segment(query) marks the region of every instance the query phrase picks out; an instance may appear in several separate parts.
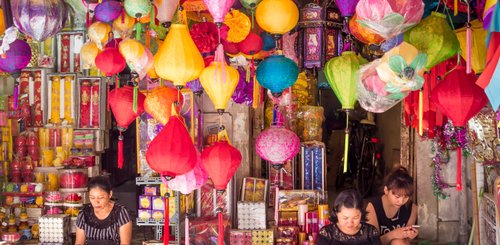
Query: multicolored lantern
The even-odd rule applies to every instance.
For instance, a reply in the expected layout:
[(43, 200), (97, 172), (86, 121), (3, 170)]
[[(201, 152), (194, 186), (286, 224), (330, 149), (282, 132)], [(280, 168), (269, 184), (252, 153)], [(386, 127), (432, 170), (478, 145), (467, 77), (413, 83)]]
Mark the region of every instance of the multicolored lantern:
[(302, 39), (303, 47), (303, 52), (301, 61), (304, 68), (319, 68), (323, 66), (324, 61), (323, 52), (324, 48), (323, 27), (324, 11), (322, 7), (314, 3), (310, 3), (304, 6), (301, 10), (302, 15), (299, 24), (301, 28), (303, 40)]
[(160, 78), (172, 81), (175, 86), (185, 86), (187, 82), (196, 79), (204, 68), (205, 67), (203, 58), (191, 37), (190, 37), (188, 29), (186, 25), (178, 24), (172, 24), (169, 33), (154, 58), (154, 64), (156, 72)]
[(124, 139), (122, 134), (128, 127), (144, 110), (143, 104), (144, 104), (145, 97), (142, 93), (138, 93), (136, 98), (137, 110), (135, 111), (132, 109), (134, 104), (134, 88), (130, 86), (126, 86), (121, 88), (116, 88), (109, 92), (108, 98), (108, 102), (111, 109), (116, 120), (118, 129), (120, 134), (118, 140), (118, 168), (122, 169), (124, 160), (123, 157), (123, 139)]
[(169, 27), (174, 15), (175, 11), (176, 11), (179, 4), (179, 0), (153, 0), (153, 3), (156, 7), (158, 9), (156, 18), (166, 27)]
[(299, 10), (296, 4), (291, 0), (264, 0), (257, 5), (255, 16), (258, 25), (264, 30), (274, 35), (282, 35), (288, 32), (293, 29), (296, 25), (299, 19)]
[[(149, 92), (145, 101), (144, 106), (146, 112), (163, 125), (167, 125), (168, 121), (172, 114), (178, 114), (184, 102), (184, 98), (182, 94), (176, 89), (164, 86), (161, 86), (154, 89)], [(178, 112), (171, 112), (173, 108)]]
[(119, 17), (122, 12), (123, 12), (123, 8), (120, 2), (115, 0), (109, 0), (101, 3), (97, 5), (94, 11), (94, 19), (97, 21), (107, 22), (111, 22)]
[[(368, 63), (365, 59), (351, 51), (342, 52), (342, 55), (329, 60), (325, 65), (325, 75), (330, 86), (338, 99), (342, 105), (342, 109), (346, 111), (347, 121), (349, 117), (349, 111), (354, 109), (354, 104), (355, 106), (357, 96), (356, 91), (356, 74), (362, 64)], [(346, 122), (346, 130), (344, 152), (344, 165), (343, 169), (344, 173), (347, 171), (349, 136), (349, 124)]]
[(22, 32), (38, 41), (43, 41), (59, 32), (64, 27), (68, 14), (66, 5), (64, 1), (56, 0), (46, 0), (42, 1), (36, 0), (17, 0), (11, 2), (11, 6), (14, 23), (19, 29)]
[(295, 133), (281, 125), (274, 125), (260, 133), (256, 140), (255, 144), (256, 152), (261, 158), (270, 162), (274, 168), (280, 169), (286, 161), (290, 160), (298, 154), (300, 147), (300, 139)]
[(425, 68), (429, 69), (453, 56), (458, 52), (460, 45), (454, 32), (449, 25), (444, 14), (433, 12), (430, 16), (421, 21), (418, 25), (404, 33), (404, 40), (415, 47), (422, 52), (426, 53), (428, 56), (428, 61)]
[(223, 20), (224, 22), (224, 18), (231, 7), (234, 4), (235, 0), (203, 0), (203, 2), (208, 10), (212, 16), (214, 20), (219, 29), (222, 25)]
[(325, 13), (325, 57), (325, 61), (327, 61), (334, 57), (339, 56), (343, 48), (343, 39), (342, 30), (343, 28), (341, 15), (339, 9), (335, 6), (334, 2), (330, 2), (330, 4), (326, 6)]
[[(468, 121), (484, 107), (488, 100), (483, 90), (475, 84), (476, 78), (475, 74), (472, 73), (466, 74), (466, 67), (460, 65), (444, 77), (443, 81), (438, 84), (433, 90), (431, 94), (431, 100), (442, 113), (451, 120), (453, 121), (453, 125), (457, 127), (465, 127)], [(458, 191), (462, 190), (461, 165), (462, 161), (461, 158), (462, 154), (461, 149), (461, 145), (457, 149), (457, 182), (456, 187)], [(461, 130), (466, 130), (462, 128)]]
[(256, 71), (256, 77), (259, 84), (265, 88), (270, 90), (274, 97), (280, 97), (283, 90), (291, 86), (296, 82), (298, 75), (298, 67), (296, 63), (283, 55), (274, 55), (267, 58), (260, 63)]
[(356, 12), (358, 19), (357, 21), (363, 26), (368, 28), (385, 39), (390, 39), (407, 30), (419, 23), (424, 13), (424, 4), (422, 0), (380, 0), (376, 1), (364, 0), (360, 0), (356, 7)]

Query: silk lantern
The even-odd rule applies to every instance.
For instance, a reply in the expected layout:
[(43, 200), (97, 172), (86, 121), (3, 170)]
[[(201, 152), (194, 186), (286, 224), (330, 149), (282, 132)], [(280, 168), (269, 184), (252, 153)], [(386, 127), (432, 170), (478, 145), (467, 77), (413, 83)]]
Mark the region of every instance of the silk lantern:
[(152, 4), (150, 0), (125, 0), (124, 3), (124, 8), (127, 14), (137, 19), (136, 28), (136, 39), (138, 39), (139, 41), (142, 31), (142, 26), (140, 22), (139, 21), (140, 18), (146, 16), (150, 13), (152, 6)]
[(115, 31), (123, 38), (129, 37), (132, 32), (134, 26), (136, 22), (135, 18), (130, 17), (129, 15), (124, 12), (122, 12), (122, 16), (121, 16), (113, 21), (112, 25), (112, 29)]
[(14, 102), (14, 108), (17, 109), (18, 107), (19, 83), (18, 79), (20, 75), (21, 70), (26, 67), (29, 63), (32, 55), (30, 46), (26, 42), (22, 40), (16, 39), (17, 31), (12, 33), (12, 36), (8, 37), (9, 29), (16, 27), (12, 27), (7, 30), (3, 40), (0, 46), (0, 70), (4, 72), (8, 72), (15, 79), (14, 94), (13, 92)]
[(97, 55), (98, 55), (100, 51), (95, 43), (91, 41), (85, 43), (82, 47), (80, 51), (82, 63), (82, 68), (85, 69), (90, 69), (95, 66), (95, 59)]
[(186, 25), (178, 24), (172, 24), (166, 38), (154, 58), (154, 64), (156, 72), (160, 78), (173, 81), (174, 85), (180, 87), (185, 86), (187, 82), (196, 79), (204, 68), (205, 67), (203, 58), (189, 34), (188, 28)]
[(119, 133), (118, 142), (118, 168), (122, 169), (124, 160), (123, 157), (123, 139), (124, 139), (122, 134), (128, 127), (144, 110), (143, 104), (144, 104), (145, 97), (140, 91), (137, 95), (137, 110), (135, 111), (132, 109), (134, 104), (134, 88), (131, 86), (125, 86), (120, 88), (116, 88), (109, 92), (108, 98), (108, 102), (112, 112), (116, 120)]
[(258, 35), (254, 33), (249, 33), (249, 35), (242, 42), (238, 43), (238, 48), (241, 53), (248, 55), (254, 55), (258, 53), (262, 48), (263, 47), (263, 43), (262, 38)]
[(257, 5), (255, 16), (258, 25), (264, 30), (274, 35), (282, 35), (288, 32), (293, 29), (296, 25), (299, 19), (299, 11), (297, 5), (291, 0), (264, 0)]
[(235, 0), (203, 0), (203, 2), (208, 10), (212, 16), (214, 20), (219, 29), (222, 25), (223, 20), (224, 22), (224, 18), (229, 10), (233, 4)]
[[(148, 94), (144, 104), (145, 111), (161, 124), (166, 125), (168, 121), (172, 114), (177, 114), (180, 110), (184, 102), (183, 94), (176, 89), (164, 86), (160, 86), (150, 91)], [(173, 108), (178, 112), (171, 112)]]
[(444, 14), (433, 12), (430, 16), (421, 21), (419, 24), (408, 31), (404, 35), (404, 40), (415, 47), (422, 52), (426, 53), (428, 56), (428, 61), (425, 68), (429, 69), (449, 58), (453, 57), (458, 52), (460, 45), (454, 32), (449, 25)]
[(281, 125), (274, 125), (260, 133), (255, 142), (255, 146), (257, 154), (263, 159), (270, 162), (274, 168), (279, 169), (282, 167), (285, 162), (293, 158), (299, 152), (300, 146), (300, 140), (298, 136), (292, 131), (288, 129)]
[(353, 16), (354, 13), (359, 0), (335, 0), (335, 4), (338, 8), (340, 12), (343, 17), (349, 17)]
[[(242, 159), (242, 156), (238, 149), (232, 146), (226, 141), (220, 141), (204, 149), (201, 156), (204, 166), (218, 193), (223, 193), (225, 190), (228, 183), (231, 179), (241, 163)], [(218, 209), (218, 244), (224, 244), (224, 235), (223, 216), (222, 209)]]
[(486, 64), (485, 56), (486, 58), (486, 46), (485, 41), (487, 37), (488, 33), (482, 28), (482, 24), (478, 19), (471, 21), (471, 46), (471, 48), (468, 52), (467, 39), (467, 27), (462, 28), (455, 30), (455, 32), (459, 41), (461, 50), (462, 50), (461, 54), (462, 58), (466, 59), (470, 51), (471, 59), (471, 67), (473, 71), (477, 74), (481, 73), (484, 69)]
[[(357, 97), (356, 92), (356, 74), (362, 64), (368, 63), (365, 59), (351, 51), (345, 51), (341, 56), (333, 58), (325, 64), (325, 75), (330, 86), (338, 99), (342, 105), (342, 109), (346, 111), (347, 119), (346, 117), (348, 123), (349, 111), (354, 109)], [(349, 124), (346, 122), (344, 153), (344, 165), (343, 169), (344, 173), (347, 171), (349, 136)]]
[(95, 43), (99, 49), (103, 49), (104, 45), (108, 42), (109, 38), (109, 34), (111, 31), (111, 26), (108, 24), (103, 22), (97, 21), (88, 27), (88, 35), (90, 39), (91, 40)]
[(108, 77), (112, 76), (120, 72), (124, 69), (126, 65), (126, 61), (120, 53), (117, 48), (105, 48), (103, 51), (96, 56), (95, 63), (98, 69), (102, 72)]
[(385, 39), (390, 39), (401, 33), (402, 33), (414, 26), (421, 20), (424, 12), (424, 4), (422, 0), (380, 0), (376, 1), (368, 0), (360, 0), (356, 7), (356, 14), (358, 18), (358, 22), (381, 36)]
[(263, 0), (239, 0), (243, 7), (246, 9), (251, 11), (252, 26), (252, 30), (254, 25), (254, 20), (255, 12), (257, 5)]
[(179, 0), (153, 0), (153, 3), (157, 8), (158, 9), (156, 18), (166, 27), (170, 26), (170, 24), (173, 18), (175, 11), (176, 11), (179, 4)]
[(38, 0), (17, 0), (15, 1), (11, 1), (11, 6), (14, 23), (19, 29), (19, 30), (37, 41), (43, 41), (59, 32), (64, 27), (68, 13), (65, 1), (55, 0), (46, 0), (42, 1)]
[(134, 39), (123, 39), (119, 44), (119, 49), (120, 53), (123, 57), (131, 69), (130, 64), (134, 62), (136, 62), (143, 56), (145, 51), (145, 47), (138, 41)]
[(207, 173), (204, 166), (201, 158), (201, 154), (197, 152), (197, 161), (194, 168), (190, 171), (182, 175), (178, 175), (174, 178), (168, 181), (168, 188), (174, 191), (178, 191), (185, 195), (189, 194), (193, 191), (203, 186), (206, 182), (208, 178)]
[(97, 5), (94, 11), (94, 19), (97, 21), (107, 22), (111, 22), (119, 17), (122, 12), (123, 12), (123, 8), (120, 2), (113, 0), (107, 0)]
[[(453, 125), (461, 128), (458, 130), (466, 130), (464, 128), (469, 120), (481, 110), (486, 104), (488, 100), (483, 90), (475, 84), (476, 78), (475, 74), (471, 73), (467, 74), (465, 66), (459, 65), (447, 75), (444, 78), (432, 91), (431, 96), (431, 100), (441, 112), (453, 122)], [(460, 145), (457, 149), (457, 166), (456, 187), (458, 191), (462, 190), (461, 165), (462, 161), (461, 156), (462, 154)]]
[(366, 44), (379, 44), (383, 42), (384, 38), (379, 35), (371, 30), (361, 25), (357, 22), (358, 18), (356, 14), (354, 14), (354, 15), (349, 21), (349, 25), (350, 33), (358, 40)]
[(150, 143), (146, 153), (146, 159), (149, 166), (163, 177), (169, 180), (175, 177), (186, 173), (193, 169), (197, 161), (196, 150), (182, 118), (178, 114), (170, 117), (167, 123), (156, 137)]
[(298, 75), (298, 67), (296, 63), (283, 55), (274, 55), (267, 58), (260, 63), (256, 71), (256, 77), (259, 84), (265, 88), (270, 90), (274, 97), (280, 97), (283, 90), (291, 86), (296, 82)]
[(0, 9), (0, 35), (3, 35), (5, 31), (6, 28), (5, 21), (4, 11), (1, 7)]

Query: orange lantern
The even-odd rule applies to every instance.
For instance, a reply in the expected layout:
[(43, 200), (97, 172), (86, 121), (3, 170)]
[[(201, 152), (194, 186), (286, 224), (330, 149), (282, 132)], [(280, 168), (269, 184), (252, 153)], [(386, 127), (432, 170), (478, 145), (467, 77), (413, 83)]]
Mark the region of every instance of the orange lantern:
[(144, 54), (145, 49), (143, 45), (138, 41), (134, 39), (123, 39), (119, 44), (119, 50), (122, 55), (125, 59), (127, 63), (133, 63), (138, 61)]
[(349, 28), (351, 32), (352, 35), (358, 40), (366, 44), (379, 44), (383, 42), (384, 38), (367, 28), (360, 25), (357, 21), (357, 19), (358, 19), (356, 14), (354, 14), (353, 18), (349, 20)]
[(133, 30), (133, 28), (136, 22), (135, 18), (131, 17), (123, 11), (122, 15), (113, 21), (112, 26), (113, 30), (115, 30), (120, 36), (124, 38), (130, 36)]
[(81, 54), (82, 64), (82, 68), (85, 69), (90, 69), (95, 66), (95, 59), (100, 52), (100, 51), (97, 46), (94, 42), (89, 41), (83, 45), (80, 52)]
[(299, 19), (299, 11), (297, 5), (291, 0), (264, 0), (257, 5), (255, 16), (258, 25), (264, 30), (272, 34), (282, 35), (293, 29), (296, 25)]
[[(183, 95), (176, 89), (164, 86), (160, 86), (152, 90), (147, 96), (144, 105), (146, 112), (163, 125), (166, 125), (172, 113), (172, 109), (175, 108), (175, 110), (179, 111), (184, 102)], [(176, 107), (172, 107), (173, 104)]]

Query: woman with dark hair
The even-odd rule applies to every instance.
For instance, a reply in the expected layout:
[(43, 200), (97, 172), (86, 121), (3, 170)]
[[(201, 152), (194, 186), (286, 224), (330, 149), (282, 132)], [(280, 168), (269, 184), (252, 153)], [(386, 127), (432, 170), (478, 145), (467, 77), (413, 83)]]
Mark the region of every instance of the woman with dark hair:
[(332, 224), (323, 227), (319, 232), (317, 240), (317, 245), (334, 245), (338, 244), (347, 245), (380, 245), (380, 240), (379, 233), (375, 227), (367, 223), (365, 223), (366, 213), (363, 207), (363, 200), (360, 195), (356, 190), (345, 190), (338, 195), (334, 202), (331, 214), (331, 218)]
[(385, 179), (384, 188), (384, 195), (373, 199), (367, 206), (367, 222), (378, 228), (381, 235), (382, 244), (389, 244), (393, 245), (402, 244), (409, 244), (409, 240), (414, 239), (418, 234), (418, 229), (412, 226), (416, 223), (418, 207), (409, 199), (413, 194), (413, 179), (404, 167), (400, 167), (391, 172)]
[(112, 194), (112, 185), (107, 177), (100, 176), (91, 179), (88, 184), (88, 188), (90, 203), (85, 205), (78, 215), (76, 223), (77, 228), (75, 245), (110, 244), (130, 245), (132, 237), (132, 223), (128, 212), (124, 206), (111, 200)]

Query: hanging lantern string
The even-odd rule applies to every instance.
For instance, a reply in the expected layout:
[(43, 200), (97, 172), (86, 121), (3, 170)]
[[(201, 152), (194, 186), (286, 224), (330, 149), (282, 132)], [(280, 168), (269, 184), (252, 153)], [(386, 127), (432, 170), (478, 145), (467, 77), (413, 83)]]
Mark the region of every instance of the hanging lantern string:
[(349, 142), (349, 110), (346, 110), (346, 122), (345, 135), (344, 154), (344, 160), (343, 173), (345, 173), (347, 172), (348, 162)]
[[(472, 60), (472, 32), (471, 28), (470, 11), (470, 5), (469, 1), (465, 1), (467, 6), (467, 14), (466, 33), (466, 59), (466, 73), (468, 74), (472, 72), (471, 66)], [(456, 1), (458, 0), (454, 0)]]
[(132, 76), (133, 81), (132, 79), (134, 89), (133, 90), (133, 110), (135, 114), (137, 111), (137, 102), (138, 90), (138, 86), (139, 80), (138, 75), (135, 71), (134, 73), (133, 71)]

